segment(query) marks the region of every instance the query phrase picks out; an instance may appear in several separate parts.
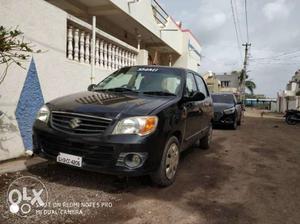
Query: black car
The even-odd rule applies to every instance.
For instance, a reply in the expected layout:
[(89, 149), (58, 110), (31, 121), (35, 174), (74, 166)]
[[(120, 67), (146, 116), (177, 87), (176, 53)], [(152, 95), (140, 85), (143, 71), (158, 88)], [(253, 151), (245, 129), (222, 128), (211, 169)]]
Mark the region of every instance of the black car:
[(78, 93), (56, 99), (43, 106), (38, 113), (33, 129), (34, 153), (42, 157), (52, 159), (58, 162), (93, 171), (119, 175), (151, 175), (153, 181), (159, 185), (164, 186), (170, 185), (174, 181), (179, 160), (180, 152), (200, 140), (200, 147), (208, 148), (211, 140), (213, 113), (212, 101), (206, 85), (201, 76), (191, 71), (178, 68), (151, 66), (135, 66), (122, 68), (109, 76), (97, 85), (90, 85), (87, 91)]
[(237, 100), (234, 94), (230, 93), (213, 93), (212, 96), (214, 111), (214, 120), (213, 122), (215, 126), (219, 125), (224, 126), (228, 126), (232, 128), (232, 129), (236, 129), (238, 125), (241, 125), (241, 123), (243, 115), (243, 108), (241, 103), (237, 101)]

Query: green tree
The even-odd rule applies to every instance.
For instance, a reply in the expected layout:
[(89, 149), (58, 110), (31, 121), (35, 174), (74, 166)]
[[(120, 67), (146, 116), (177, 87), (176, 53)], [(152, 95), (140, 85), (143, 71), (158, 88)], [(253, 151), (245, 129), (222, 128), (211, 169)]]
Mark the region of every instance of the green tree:
[(254, 96), (254, 90), (256, 89), (256, 85), (254, 81), (249, 79), (249, 77), (244, 70), (242, 70), (238, 73), (240, 73), (239, 78), (239, 82), (240, 88), (243, 84), (243, 80), (245, 80), (245, 88), (248, 89), (252, 96), (253, 94)]
[(256, 89), (256, 85), (254, 81), (250, 80), (246, 80), (245, 85), (246, 88), (250, 91), (251, 95), (254, 95), (254, 89)]
[(0, 85), (1, 85), (7, 75), (8, 70), (11, 65), (15, 64), (23, 68), (22, 63), (28, 59), (31, 55), (33, 53), (39, 53), (42, 51), (40, 50), (33, 50), (34, 46), (30, 43), (24, 41), (24, 37), (23, 34), (18, 28), (14, 29), (8, 29), (3, 26), (0, 26), (0, 65), (4, 65), (4, 71), (1, 71), (0, 78)]

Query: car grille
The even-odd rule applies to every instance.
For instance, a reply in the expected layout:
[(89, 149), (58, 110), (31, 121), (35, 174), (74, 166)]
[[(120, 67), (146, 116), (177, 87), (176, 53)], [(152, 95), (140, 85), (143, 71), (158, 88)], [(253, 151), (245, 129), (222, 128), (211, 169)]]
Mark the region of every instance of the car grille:
[(103, 133), (110, 124), (112, 120), (111, 119), (94, 116), (82, 114), (65, 112), (53, 111), (51, 115), (51, 125), (53, 128), (61, 131), (70, 133), (75, 134), (99, 134)]
[(223, 113), (221, 112), (214, 112), (214, 120), (216, 120), (216, 121), (220, 119), (223, 115)]
[(82, 156), (84, 162), (88, 164), (97, 165), (110, 165), (114, 160), (114, 148), (111, 146), (100, 144), (94, 144), (82, 143), (65, 140), (58, 139), (54, 138), (51, 138), (47, 137), (42, 137), (40, 140), (41, 147), (44, 152), (52, 156), (57, 157), (60, 152), (78, 156)]

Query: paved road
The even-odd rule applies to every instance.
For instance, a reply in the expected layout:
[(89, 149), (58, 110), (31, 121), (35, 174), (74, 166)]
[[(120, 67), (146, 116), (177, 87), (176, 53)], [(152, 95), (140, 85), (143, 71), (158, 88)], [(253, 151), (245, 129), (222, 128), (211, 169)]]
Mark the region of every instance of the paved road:
[[(91, 224), (95, 223), (156, 223), (235, 224), (239, 223), (244, 224), (252, 223), (265, 224), (295, 224), (300, 222), (300, 126), (287, 126), (283, 121), (276, 119), (253, 117), (247, 117), (239, 130), (215, 130), (211, 150), (203, 151), (199, 149), (191, 149), (184, 153), (181, 158), (180, 168), (176, 182), (173, 186), (163, 189), (152, 187), (147, 177), (131, 178), (127, 181), (121, 180), (115, 177), (71, 169), (60, 165), (44, 163), (35, 166), (26, 171), (10, 174), (1, 174), (0, 179), (0, 223), (87, 223)], [(29, 218), (19, 218), (10, 214), (5, 204), (7, 187), (15, 177), (26, 175), (39, 177), (46, 186), (49, 194), (49, 201), (54, 202), (102, 202), (101, 207), (81, 208), (83, 215), (55, 215), (36, 216)], [(69, 210), (74, 209), (69, 203)]]

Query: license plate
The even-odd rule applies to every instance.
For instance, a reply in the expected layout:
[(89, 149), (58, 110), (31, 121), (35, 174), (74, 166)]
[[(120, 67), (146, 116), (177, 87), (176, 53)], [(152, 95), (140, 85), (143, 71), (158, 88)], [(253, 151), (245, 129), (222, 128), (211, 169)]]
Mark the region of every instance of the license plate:
[(59, 155), (57, 157), (57, 162), (69, 165), (78, 167), (82, 167), (82, 157), (77, 156), (64, 153), (59, 153)]

